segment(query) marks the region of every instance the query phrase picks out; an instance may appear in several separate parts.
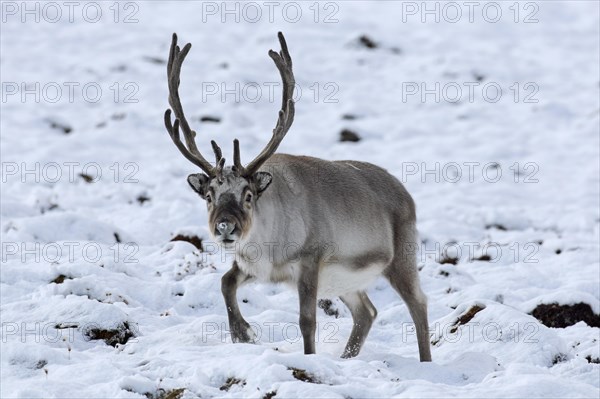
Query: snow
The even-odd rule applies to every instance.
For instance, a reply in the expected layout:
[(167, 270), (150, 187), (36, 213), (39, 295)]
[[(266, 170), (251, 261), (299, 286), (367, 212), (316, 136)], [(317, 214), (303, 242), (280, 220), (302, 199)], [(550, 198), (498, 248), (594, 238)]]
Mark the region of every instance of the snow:
[[(6, 1), (2, 5), (0, 66), (2, 71), (1, 136), (2, 177), (1, 206), (2, 261), (0, 270), (1, 306), (1, 398), (141, 398), (184, 387), (183, 397), (281, 397), (596, 397), (600, 396), (600, 365), (586, 360), (600, 358), (600, 330), (581, 322), (566, 328), (547, 328), (529, 314), (539, 303), (586, 304), (600, 314), (600, 200), (599, 4), (588, 1), (519, 2), (517, 23), (513, 2), (494, 2), (503, 12), (498, 22), (488, 22), (480, 12), (487, 3), (478, 3), (470, 23), (467, 5), (458, 1), (463, 16), (455, 23), (429, 15), (422, 23), (422, 2), (319, 2), (317, 23), (313, 3), (279, 3), (270, 22), (268, 4), (257, 2), (263, 16), (253, 23), (251, 9), (236, 3), (240, 14), (223, 14), (222, 2), (179, 2), (79, 3), (70, 22), (68, 6), (57, 1), (63, 16), (53, 23), (52, 10), (32, 1), (28, 5), (34, 14), (23, 14), (23, 3)], [(257, 344), (232, 344), (219, 282), (232, 260), (225, 252), (201, 253), (191, 243), (169, 240), (177, 234), (200, 236), (209, 249), (205, 204), (188, 186), (185, 176), (197, 170), (179, 154), (164, 129), (162, 117), (167, 106), (166, 59), (172, 32), (193, 45), (182, 72), (181, 97), (201, 150), (210, 155), (209, 139), (215, 138), (231, 160), (233, 138), (240, 138), (243, 160), (249, 160), (267, 143), (279, 105), (278, 74), (266, 51), (276, 48), (279, 29), (286, 35), (300, 89), (295, 123), (278, 151), (333, 159), (352, 159), (379, 164), (403, 182), (417, 203), (418, 227), (423, 244), (418, 251), (422, 287), (428, 297), (433, 363), (419, 363), (415, 332), (406, 306), (382, 278), (368, 289), (379, 314), (358, 358), (339, 359), (352, 326), (350, 313), (338, 299), (332, 300), (339, 318), (318, 311), (317, 355), (304, 356), (298, 325), (298, 295), (284, 286), (251, 284), (239, 290), (240, 309), (257, 333)], [(114, 329), (127, 323), (136, 336), (114, 347), (85, 335), (91, 328)], [(339, 132), (346, 127), (363, 137), (359, 143), (338, 142)], [(298, 22), (282, 18), (284, 4), (302, 8)], [(86, 4), (103, 10), (95, 24), (81, 13)], [(476, 305), (483, 309), (451, 333), (458, 319)], [(369, 50), (357, 42), (364, 33), (379, 45)], [(317, 384), (295, 379), (293, 369), (304, 370)], [(488, 101), (495, 94), (492, 84), (503, 89), (498, 102)], [(201, 116), (219, 117), (220, 123), (199, 122)], [(421, 89), (434, 90), (440, 83), (439, 100)], [(452, 101), (457, 85), (463, 91), (458, 102)], [(459, 258), (457, 264), (441, 263), (445, 257)], [(223, 391), (229, 377), (240, 381)], [(256, 84), (261, 88), (261, 97), (254, 102)], [(95, 103), (94, 88), (103, 91)], [(35, 23), (35, 3), (41, 18)], [(54, 101), (57, 85), (62, 95)]]

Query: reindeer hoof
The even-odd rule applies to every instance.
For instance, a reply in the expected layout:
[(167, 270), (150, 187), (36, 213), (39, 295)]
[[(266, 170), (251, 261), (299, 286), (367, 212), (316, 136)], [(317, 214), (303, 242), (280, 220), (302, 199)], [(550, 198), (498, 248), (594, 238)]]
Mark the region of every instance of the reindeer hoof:
[(241, 323), (236, 325), (232, 326), (231, 330), (232, 338), (233, 343), (256, 343), (256, 334), (253, 330), (248, 323)]

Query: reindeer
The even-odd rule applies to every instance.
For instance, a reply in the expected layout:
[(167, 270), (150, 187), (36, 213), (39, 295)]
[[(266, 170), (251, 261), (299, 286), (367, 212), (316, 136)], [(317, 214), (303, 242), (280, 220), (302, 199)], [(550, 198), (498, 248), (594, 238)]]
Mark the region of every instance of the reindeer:
[[(167, 67), (170, 109), (165, 111), (165, 126), (172, 140), (183, 156), (204, 172), (189, 175), (187, 180), (192, 189), (206, 201), (209, 218), (209, 230), (215, 241), (236, 254), (232, 267), (222, 278), (222, 290), (233, 342), (254, 342), (255, 334), (241, 314), (235, 294), (241, 285), (254, 280), (265, 282), (284, 282), (296, 287), (299, 295), (299, 322), (305, 354), (315, 354), (316, 307), (318, 298), (338, 296), (352, 313), (353, 327), (342, 358), (357, 356), (378, 312), (365, 291), (378, 276), (383, 275), (404, 300), (415, 324), (421, 361), (431, 361), (428, 331), (427, 300), (420, 287), (415, 251), (410, 250), (417, 242), (415, 205), (410, 195), (399, 181), (385, 170), (369, 163), (356, 161), (328, 161), (311, 157), (274, 153), (293, 123), (295, 111), (293, 96), (295, 84), (291, 58), (283, 34), (278, 32), (281, 52), (268, 51), (283, 80), (282, 104), (271, 139), (259, 155), (244, 167), (241, 162), (239, 140), (234, 140), (233, 166), (226, 166), (220, 147), (211, 141), (216, 160), (214, 166), (203, 157), (195, 142), (195, 132), (190, 128), (183, 111), (178, 91), (182, 64), (192, 45), (188, 43), (181, 50), (177, 44), (177, 35), (173, 35)], [(180, 141), (179, 128), (183, 131), (186, 146)], [(176, 117), (171, 122), (171, 111)]]

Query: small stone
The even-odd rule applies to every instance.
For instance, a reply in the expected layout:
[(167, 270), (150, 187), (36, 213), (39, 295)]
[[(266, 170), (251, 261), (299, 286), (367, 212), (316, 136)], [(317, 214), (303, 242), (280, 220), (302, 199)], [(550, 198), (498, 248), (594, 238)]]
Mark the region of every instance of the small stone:
[(340, 134), (340, 142), (357, 142), (361, 140), (360, 136), (356, 133), (348, 129), (343, 129), (341, 133)]
[(378, 47), (377, 43), (372, 40), (372, 39), (365, 35), (361, 35), (358, 40), (361, 45), (369, 49), (374, 49)]
[(213, 116), (202, 116), (200, 119), (201, 122), (220, 123), (221, 122), (221, 118)]

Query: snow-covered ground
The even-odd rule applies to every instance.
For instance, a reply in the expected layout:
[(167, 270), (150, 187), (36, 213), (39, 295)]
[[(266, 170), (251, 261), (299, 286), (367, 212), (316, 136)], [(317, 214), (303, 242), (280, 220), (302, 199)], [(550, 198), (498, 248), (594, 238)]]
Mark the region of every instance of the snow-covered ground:
[[(538, 304), (588, 304), (596, 315), (600, 314), (599, 113), (599, 5), (597, 1), (499, 2), (258, 2), (254, 3), (190, 2), (3, 2), (2, 6), (1, 51), (2, 262), (1, 267), (1, 397), (109, 398), (210, 397), (599, 397), (600, 380), (600, 329), (580, 322), (565, 328), (547, 328), (530, 314)], [(280, 102), (279, 76), (266, 50), (278, 48), (276, 31), (286, 34), (300, 91), (295, 122), (279, 151), (331, 159), (358, 159), (380, 165), (402, 180), (416, 201), (422, 246), (418, 252), (422, 285), (429, 299), (433, 363), (419, 363), (415, 336), (407, 307), (383, 279), (368, 290), (379, 314), (360, 356), (350, 360), (339, 359), (352, 325), (349, 311), (335, 298), (327, 314), (319, 309), (317, 355), (303, 356), (296, 294), (283, 286), (250, 284), (239, 291), (241, 310), (259, 334), (258, 344), (231, 344), (219, 282), (232, 259), (208, 244), (206, 206), (188, 187), (184, 177), (197, 170), (179, 154), (163, 127), (163, 113), (167, 106), (166, 59), (172, 32), (194, 45), (182, 72), (182, 99), (202, 150), (210, 156), (209, 140), (215, 137), (231, 160), (232, 139), (238, 137), (246, 160), (257, 154), (268, 140)], [(170, 241), (177, 234), (200, 236), (208, 254), (183, 241)], [(101, 339), (103, 330), (121, 330), (121, 343), (113, 347)], [(363, 138), (357, 143), (338, 141), (342, 129), (351, 129)], [(366, 34), (377, 46), (369, 49), (359, 38)], [(220, 123), (199, 121), (206, 116), (220, 118)]]

